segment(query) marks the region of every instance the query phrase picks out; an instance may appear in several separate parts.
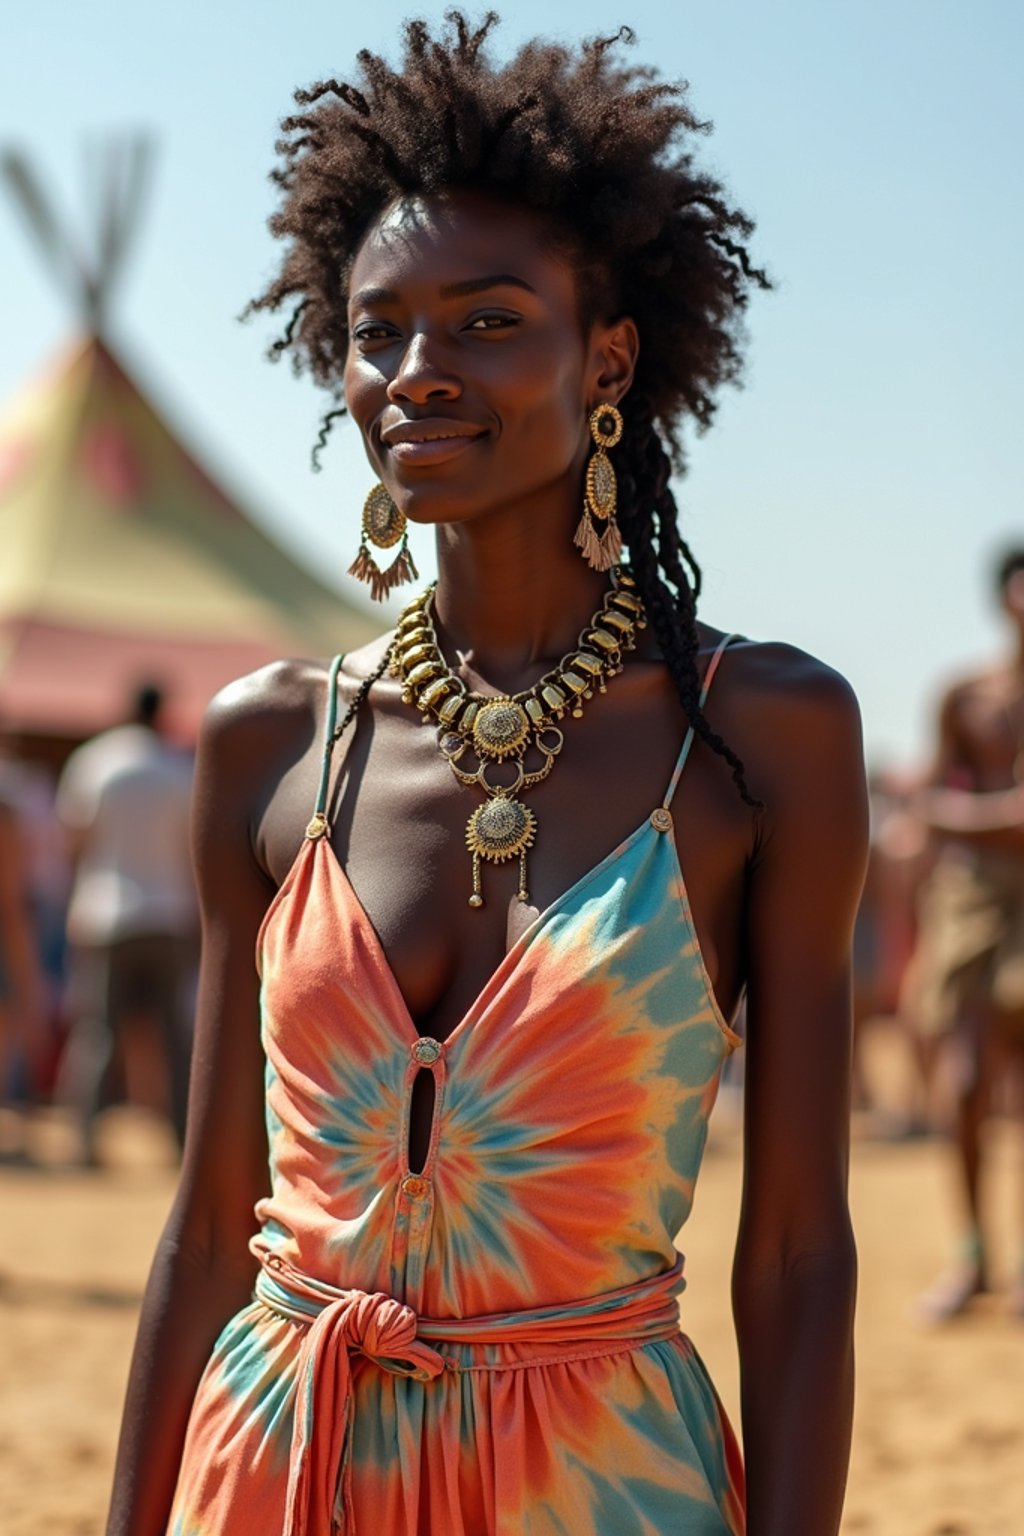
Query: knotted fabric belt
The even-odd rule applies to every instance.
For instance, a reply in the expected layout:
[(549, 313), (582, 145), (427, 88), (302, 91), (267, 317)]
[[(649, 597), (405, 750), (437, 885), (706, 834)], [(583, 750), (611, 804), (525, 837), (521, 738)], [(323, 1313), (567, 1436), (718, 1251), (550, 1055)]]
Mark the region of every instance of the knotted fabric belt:
[(300, 1350), (283, 1536), (330, 1536), (339, 1531), (354, 1536), (354, 1518), (351, 1483), (351, 1449), (353, 1406), (351, 1354), (358, 1351), (390, 1373), (425, 1381), (460, 1367), (433, 1347), (432, 1343), (573, 1345), (618, 1341), (632, 1346), (673, 1337), (680, 1331), (676, 1298), (683, 1286), (681, 1257), (670, 1270), (640, 1282), (580, 1302), (478, 1317), (434, 1319), (418, 1316), (409, 1306), (386, 1294), (336, 1288), (293, 1269), (275, 1255), (256, 1250), (263, 1266), (255, 1287), (256, 1298), (275, 1314), (308, 1327)]

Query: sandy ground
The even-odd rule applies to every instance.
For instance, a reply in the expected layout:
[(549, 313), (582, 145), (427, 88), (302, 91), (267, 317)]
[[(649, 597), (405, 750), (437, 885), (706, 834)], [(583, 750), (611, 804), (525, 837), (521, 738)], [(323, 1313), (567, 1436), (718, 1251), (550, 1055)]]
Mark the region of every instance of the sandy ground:
[[(110, 1112), (104, 1133), (113, 1168), (101, 1174), (59, 1171), (65, 1129), (54, 1119), (36, 1127), (37, 1143), (54, 1165), (43, 1171), (0, 1171), (0, 1525), (7, 1536), (100, 1536), (120, 1407), (140, 1292), (175, 1179), (162, 1128), (135, 1111)], [(861, 1536), (1020, 1536), (1024, 1531), (1024, 1326), (1008, 1320), (997, 1296), (957, 1324), (937, 1332), (912, 1321), (912, 1302), (951, 1251), (954, 1232), (944, 1147), (935, 1141), (894, 1144), (857, 1140), (851, 1193), (862, 1261), (858, 1333), (859, 1381), (854, 1453), (843, 1533)], [(690, 1284), (683, 1301), (684, 1326), (698, 1344), (732, 1416), (738, 1422), (737, 1368), (728, 1307), (728, 1279), (739, 1194), (740, 1147), (735, 1104), (725, 1099), (719, 1108), (685, 1247)], [(992, 1224), (1003, 1240), (995, 1261), (1004, 1275), (1012, 1263), (1016, 1213), (1024, 1210), (1024, 1159), (1017, 1131), (1001, 1123), (990, 1134)]]

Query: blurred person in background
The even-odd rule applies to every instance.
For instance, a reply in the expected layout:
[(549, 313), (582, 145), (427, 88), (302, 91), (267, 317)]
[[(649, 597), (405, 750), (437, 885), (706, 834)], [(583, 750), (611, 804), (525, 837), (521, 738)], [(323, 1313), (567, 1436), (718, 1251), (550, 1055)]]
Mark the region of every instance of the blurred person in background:
[[(929, 787), (921, 793), (920, 808), (937, 844), (936, 864), (922, 891), (919, 938), (904, 997), (921, 1038), (926, 1071), (943, 1046), (950, 1047), (955, 1105), (954, 1136), (966, 1224), (958, 1262), (920, 1300), (922, 1316), (936, 1323), (956, 1316), (991, 1285), (991, 1276), (982, 1224), (984, 1125), (993, 1105), (993, 1091), (1024, 1066), (1024, 548), (1006, 550), (995, 568), (996, 596), (1011, 632), (1012, 644), (1005, 658), (990, 668), (954, 683), (942, 698), (938, 723), (938, 749)], [(1011, 1288), (1011, 1311), (1024, 1320), (1024, 1249)]]
[[(918, 784), (886, 767), (869, 773), (870, 840), (867, 876), (855, 927), (853, 993), (854, 1041), (853, 1083), (855, 1108), (869, 1112), (872, 1132), (888, 1140), (925, 1134), (929, 1128), (926, 1082), (918, 1071), (919, 1051), (900, 1006), (901, 991), (916, 939), (916, 908), (918, 889), (931, 861), (928, 828), (913, 808)], [(865, 1034), (876, 1024), (901, 1033), (907, 1069), (901, 1076), (899, 1096), (879, 1090), (864, 1067)]]
[(29, 741), (15, 733), (8, 733), (6, 743), (0, 731), (0, 796), (11, 808), (17, 824), (35, 952), (42, 975), (45, 1028), (36, 1089), (44, 1096), (50, 1092), (63, 1030), (62, 1012), (66, 977), (66, 920), (71, 878), (66, 836), (57, 819), (55, 807), (56, 777), (50, 767), (32, 758)]
[(163, 700), (159, 688), (149, 684), (137, 690), (130, 722), (96, 736), (70, 755), (58, 785), (57, 813), (71, 841), (75, 870), (67, 922), (70, 962), (71, 1029), (60, 1070), (58, 1096), (73, 1107), (78, 1120), (83, 1164), (97, 1164), (96, 1119), (106, 1100), (110, 1070), (118, 1056), (130, 1086), (152, 1075), (154, 1058), (160, 1064), (156, 1095), (168, 1107), (179, 1146), (183, 1145), (191, 1039), (191, 1010), (197, 953), (197, 914), (189, 851), (188, 824), (192, 771), (190, 760), (163, 740), (160, 728)]
[[(30, 908), (29, 860), (17, 803), (4, 760), (0, 758), (0, 1106), (16, 1100), (22, 1104), (32, 1096), (47, 1037), (46, 993)], [(25, 1162), (30, 1160), (19, 1115), (5, 1117), (0, 1142), (0, 1161)], [(15, 1140), (8, 1140), (13, 1127)]]

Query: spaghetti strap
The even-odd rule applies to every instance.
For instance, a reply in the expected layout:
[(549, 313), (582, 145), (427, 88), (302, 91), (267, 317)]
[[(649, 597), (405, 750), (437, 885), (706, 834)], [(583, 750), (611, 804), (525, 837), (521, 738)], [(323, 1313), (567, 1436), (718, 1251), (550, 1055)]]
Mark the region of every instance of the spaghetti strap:
[[(731, 643), (741, 637), (735, 633), (730, 633), (724, 636), (712, 655), (706, 671), (699, 698), (700, 708), (703, 709), (724, 653)], [(665, 810), (669, 808), (688, 757), (696, 733), (691, 723), (687, 731), (664, 799), (662, 803)]]
[(325, 729), (320, 776), (314, 813), (306, 829), (306, 837), (313, 839), (323, 836), (329, 828), (326, 810), (337, 716), (337, 680), (344, 658), (343, 653), (336, 656), (331, 662), (328, 674), (328, 693), (325, 717)]

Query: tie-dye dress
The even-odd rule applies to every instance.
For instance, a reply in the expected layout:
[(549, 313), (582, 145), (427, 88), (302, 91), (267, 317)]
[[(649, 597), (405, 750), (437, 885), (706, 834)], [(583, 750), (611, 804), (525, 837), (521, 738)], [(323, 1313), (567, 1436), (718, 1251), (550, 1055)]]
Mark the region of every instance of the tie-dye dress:
[[(717, 1006), (699, 948), (676, 849), (670, 805), (693, 738), (689, 732), (664, 800), (631, 835), (534, 920), (444, 1042), (419, 1036), (374, 930), (325, 836), (329, 751), (309, 835), (267, 913), (259, 938), (272, 1194), (258, 1205), (256, 1298), (223, 1329), (195, 1395), (169, 1529), (173, 1536), (735, 1536), (744, 1530), (742, 1471), (735, 1439), (698, 1355), (678, 1325), (683, 1263), (673, 1244), (689, 1213), (722, 1066), (738, 1039)], [(423, 1070), (434, 1075), (433, 1125), (424, 1167), (410, 1171), (407, 1153), (412, 1084)], [(331, 674), (328, 742), (334, 727), (337, 663)]]

